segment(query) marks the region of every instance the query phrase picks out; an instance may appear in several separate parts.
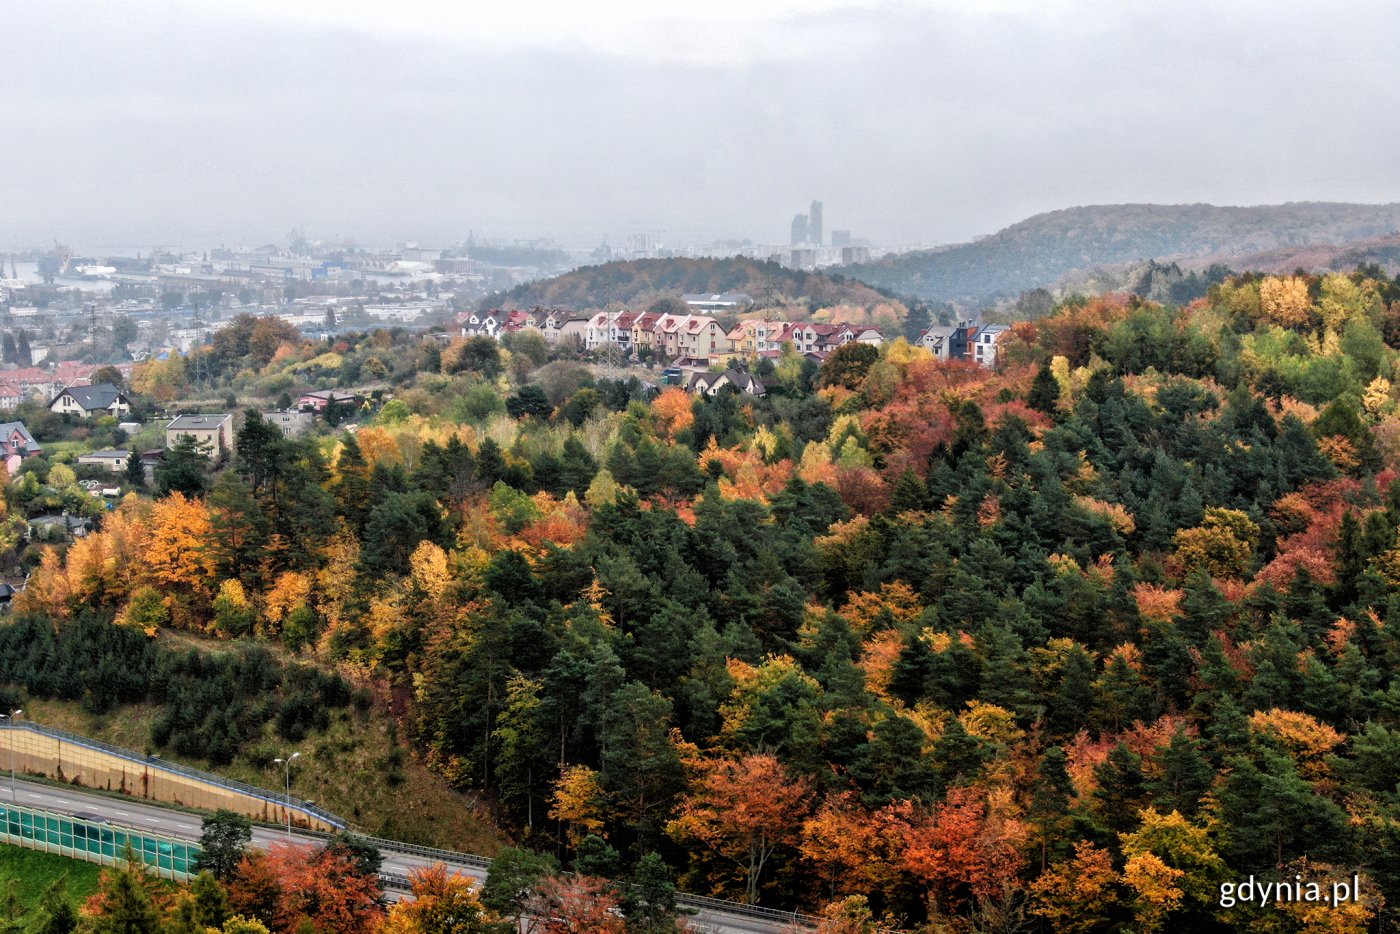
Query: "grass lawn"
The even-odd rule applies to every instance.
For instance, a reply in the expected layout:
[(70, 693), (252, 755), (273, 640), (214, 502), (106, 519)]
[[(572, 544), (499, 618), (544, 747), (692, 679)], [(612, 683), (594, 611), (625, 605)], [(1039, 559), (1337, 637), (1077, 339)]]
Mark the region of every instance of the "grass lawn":
[(77, 908), (97, 889), (101, 866), (53, 854), (30, 850), (0, 843), (0, 918), (22, 927), (30, 921), (43, 893), (55, 880), (66, 875), (66, 888), (69, 901)]

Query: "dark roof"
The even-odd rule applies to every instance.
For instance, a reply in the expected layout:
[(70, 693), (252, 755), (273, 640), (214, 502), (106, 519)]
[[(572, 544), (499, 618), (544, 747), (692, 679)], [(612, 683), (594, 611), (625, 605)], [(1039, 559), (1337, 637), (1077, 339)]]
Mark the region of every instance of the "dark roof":
[(72, 387), (65, 389), (55, 400), (65, 393), (71, 397), (86, 411), (93, 411), (106, 409), (119, 399), (123, 398), (123, 394), (117, 387), (110, 384), (101, 384), (92, 386)]

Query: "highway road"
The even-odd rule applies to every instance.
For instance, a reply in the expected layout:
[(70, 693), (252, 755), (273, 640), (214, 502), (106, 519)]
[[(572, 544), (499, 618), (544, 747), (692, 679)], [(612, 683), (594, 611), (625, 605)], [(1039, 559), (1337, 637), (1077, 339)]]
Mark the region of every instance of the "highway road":
[[(113, 825), (154, 832), (179, 840), (196, 841), (200, 838), (202, 819), (199, 815), (133, 799), (91, 793), (72, 786), (63, 787), (20, 780), (15, 783), (17, 804), (67, 814), (82, 813), (99, 815), (109, 820)], [(703, 909), (691, 916), (692, 923), (701, 930), (725, 934), (772, 934), (792, 929), (790, 921), (751, 917), (720, 910)], [(406, 878), (412, 870), (440, 862), (475, 879), (484, 880), (487, 871), (480, 866), (382, 848), (382, 873)], [(253, 845), (262, 848), (288, 839), (285, 831), (254, 825)], [(321, 845), (325, 838), (292, 830), (292, 842), (313, 845)], [(10, 801), (10, 789), (0, 782), (0, 803)]]

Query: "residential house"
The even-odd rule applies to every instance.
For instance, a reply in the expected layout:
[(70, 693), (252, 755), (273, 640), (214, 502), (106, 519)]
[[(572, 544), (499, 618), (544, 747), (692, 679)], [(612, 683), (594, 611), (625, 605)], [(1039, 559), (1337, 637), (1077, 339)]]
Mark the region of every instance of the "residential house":
[(488, 312), (473, 312), (465, 313), (465, 320), (461, 321), (461, 333), (464, 338), (478, 336), (496, 337), (504, 317), (500, 311)]
[(730, 369), (718, 374), (708, 372), (697, 375), (687, 388), (694, 393), (713, 396), (727, 388), (752, 396), (760, 397), (766, 394), (766, 388), (763, 383), (746, 371), (739, 369)]
[(173, 448), (181, 437), (189, 437), (195, 440), (211, 460), (216, 460), (225, 455), (232, 453), (234, 448), (234, 420), (232, 414), (203, 414), (199, 415), (181, 415), (168, 424), (166, 430), (166, 448)]
[(972, 358), (979, 364), (985, 367), (992, 367), (996, 364), (999, 340), (1010, 331), (1009, 326), (1002, 324), (989, 324), (978, 328), (971, 342), (972, 352)]
[(507, 313), (504, 319), (502, 320), (496, 336), (499, 338), (502, 334), (514, 332), (521, 330), (528, 326), (528, 313), (522, 310), (516, 310)]
[(130, 401), (119, 388), (110, 384), (100, 384), (93, 386), (69, 386), (57, 394), (50, 403), (50, 409), (55, 413), (74, 416), (84, 419), (109, 415), (120, 417), (129, 413), (131, 409)]
[(16, 381), (9, 379), (0, 379), (0, 410), (12, 410), (18, 406), (23, 399), (24, 395), (23, 389)]
[(735, 355), (745, 358), (750, 358), (756, 355), (757, 351), (756, 342), (756, 329), (761, 322), (753, 319), (740, 320), (726, 336), (730, 343), (731, 349)]
[(930, 351), (939, 360), (945, 362), (952, 358), (951, 353), (952, 337), (958, 329), (952, 326), (940, 325), (933, 325), (924, 330), (917, 340), (915, 344)]
[(306, 411), (323, 412), (327, 406), (333, 403), (341, 405), (349, 404), (357, 408), (363, 404), (363, 397), (354, 393), (340, 392), (333, 390), (307, 391), (299, 396), (296, 403), (296, 408)]
[(551, 344), (556, 344), (565, 333), (586, 332), (587, 319), (576, 313), (561, 309), (556, 309), (545, 315), (541, 325), (546, 341)]
[(76, 462), (81, 466), (96, 466), (105, 468), (113, 473), (124, 472), (130, 455), (129, 451), (117, 449), (103, 449), (79, 456)]
[(711, 316), (686, 316), (677, 331), (677, 356), (681, 355), (708, 360), (718, 354), (727, 354), (731, 346), (728, 341), (725, 329)]
[(581, 350), (584, 346), (588, 319), (581, 316), (567, 317), (558, 326), (555, 342), (565, 345), (576, 343)]
[(31, 541), (67, 541), (85, 536), (91, 530), (92, 520), (84, 517), (65, 514), (48, 514), (29, 519), (29, 537)]
[(262, 413), (262, 419), (280, 429), (284, 437), (291, 438), (301, 437), (311, 430), (315, 420), (315, 413), (303, 411), (289, 411), (285, 412), (276, 412)]
[(584, 337), (584, 348), (590, 352), (609, 342), (612, 321), (616, 318), (617, 314), (604, 311), (595, 314), (587, 320)]
[(660, 313), (650, 312), (645, 312), (636, 316), (632, 324), (631, 344), (634, 354), (640, 358), (645, 352), (653, 356), (657, 355), (656, 332), (657, 325), (664, 316)]
[(3, 450), (4, 462), (9, 475), (12, 479), (16, 475), (23, 460), (40, 454), (43, 450), (21, 421), (0, 423), (0, 446)]

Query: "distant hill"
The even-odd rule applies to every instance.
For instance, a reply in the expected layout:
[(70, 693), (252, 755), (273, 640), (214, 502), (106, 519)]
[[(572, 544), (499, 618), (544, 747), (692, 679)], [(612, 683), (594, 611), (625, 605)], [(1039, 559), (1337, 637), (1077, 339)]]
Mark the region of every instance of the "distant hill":
[(975, 242), (940, 249), (893, 256), (870, 263), (841, 267), (842, 273), (871, 284), (934, 302), (949, 302), (975, 307), (1019, 295), (1022, 291), (1051, 286), (1076, 272), (1149, 260), (1184, 260), (1199, 256), (1238, 267), (1235, 257), (1381, 237), (1400, 232), (1400, 204), (1375, 205), (1307, 202), (1251, 207), (1134, 204), (1078, 207), (1037, 215)]
[[(1311, 272), (1350, 271), (1362, 265), (1375, 264), (1393, 275), (1400, 273), (1400, 233), (1340, 243), (1315, 243), (1300, 247), (1287, 247), (1219, 260), (1241, 271), (1286, 273), (1301, 268)], [(1201, 268), (1215, 261), (1211, 256), (1192, 259), (1182, 264), (1191, 268)]]
[(746, 292), (761, 306), (794, 303), (828, 306), (842, 304), (866, 306), (889, 300), (883, 294), (865, 284), (843, 276), (789, 269), (775, 263), (736, 257), (720, 259), (688, 259), (678, 258), (619, 261), (579, 268), (555, 277), (523, 284), (508, 291), (489, 295), (480, 304), (482, 308), (529, 308), (537, 305), (578, 309), (599, 308), (615, 302), (631, 305), (643, 304), (664, 297), (692, 293)]

